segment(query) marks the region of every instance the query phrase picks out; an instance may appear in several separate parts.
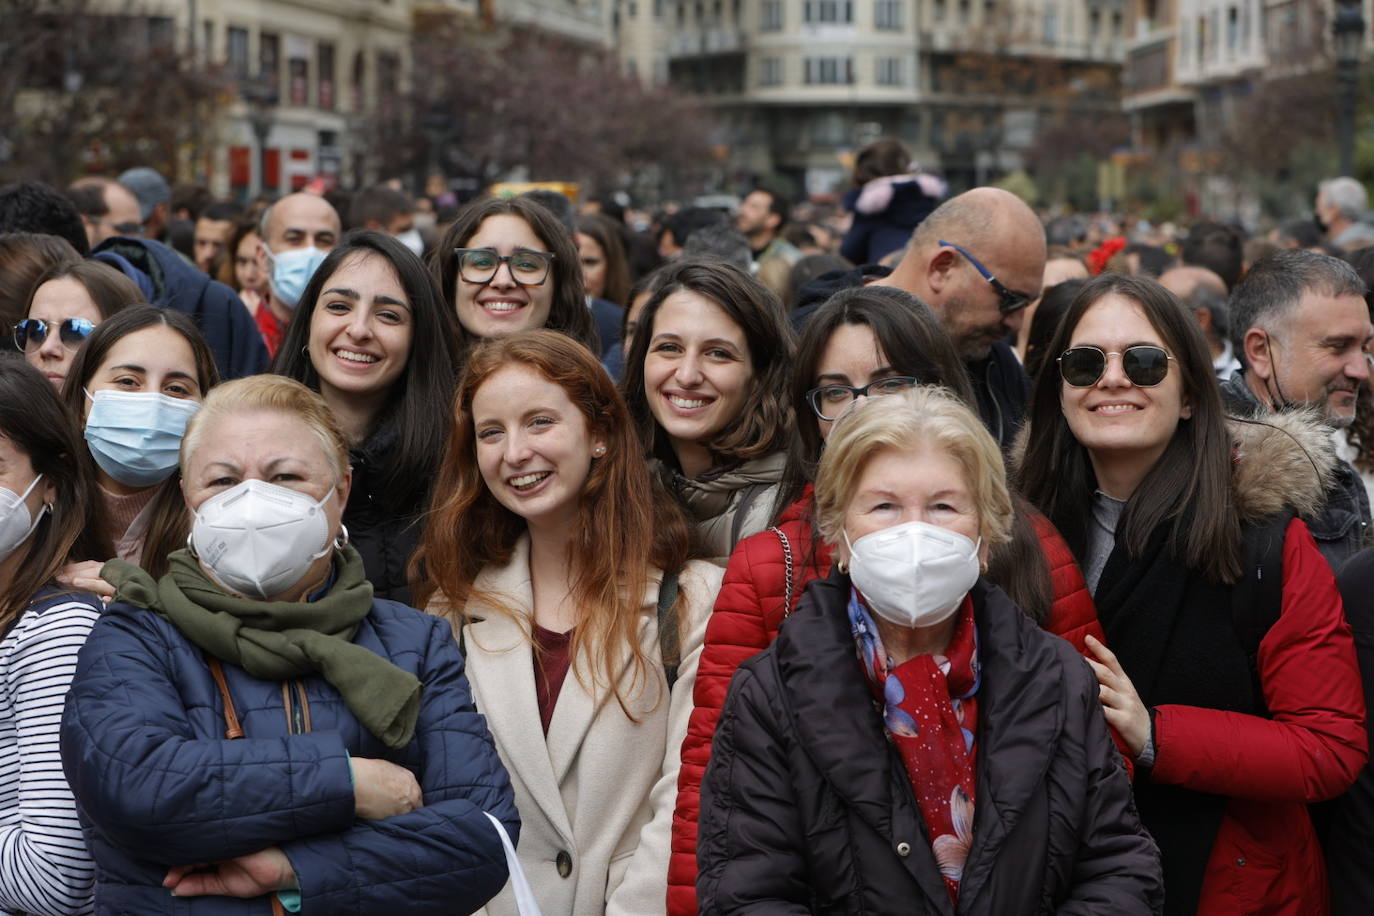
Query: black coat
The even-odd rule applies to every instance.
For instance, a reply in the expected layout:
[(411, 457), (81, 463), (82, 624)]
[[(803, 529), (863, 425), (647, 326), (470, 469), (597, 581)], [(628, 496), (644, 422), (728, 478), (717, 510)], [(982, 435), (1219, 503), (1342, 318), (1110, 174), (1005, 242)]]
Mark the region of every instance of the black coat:
[(352, 488), (342, 518), (351, 542), (362, 556), (365, 572), (374, 589), (374, 596), (412, 605), (407, 569), (422, 532), (421, 515), (426, 506), (428, 490), (426, 485), (419, 485), (400, 498), (388, 491), (386, 476), (388, 453), (394, 442), (394, 436), (375, 434), (363, 447), (350, 449), (350, 462), (353, 472)]
[[(954, 914), (904, 767), (887, 740), (857, 656), (846, 612), (849, 578), (839, 574), (812, 583), (771, 647), (743, 664), (735, 676), (720, 719), (702, 789), (697, 888), (702, 913), (779, 913)], [(1159, 913), (1163, 891), (1158, 851), (1136, 817), (1129, 784), (1100, 708), (1096, 678), (1069, 644), (1040, 630), (998, 589), (980, 582), (973, 590), (983, 684), (979, 692), (976, 807), (972, 846), (961, 884), (960, 914), (1114, 913)]]

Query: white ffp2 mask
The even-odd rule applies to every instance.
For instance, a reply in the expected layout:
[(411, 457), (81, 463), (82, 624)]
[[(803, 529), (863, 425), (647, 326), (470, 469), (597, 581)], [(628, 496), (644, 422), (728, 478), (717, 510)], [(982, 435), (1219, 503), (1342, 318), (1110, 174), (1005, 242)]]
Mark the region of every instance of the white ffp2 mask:
[(851, 552), (850, 571), (851, 581), (874, 612), (891, 623), (907, 627), (927, 627), (943, 622), (955, 612), (981, 572), (978, 545), (963, 535), (945, 528), (918, 521), (912, 521), (868, 534), (849, 545), (847, 532), (844, 536)]
[(38, 474), (22, 495), (0, 486), (0, 563), (8, 558), (33, 532), (47, 510), (46, 504), (41, 508), (36, 517), (32, 516), (25, 501), (44, 475)]
[(190, 539), (196, 554), (212, 578), (236, 594), (264, 599), (285, 591), (303, 579), (311, 564), (331, 550), (328, 521), (323, 506), (334, 490), (317, 502), (303, 493), (251, 478), (205, 501), (197, 510)]

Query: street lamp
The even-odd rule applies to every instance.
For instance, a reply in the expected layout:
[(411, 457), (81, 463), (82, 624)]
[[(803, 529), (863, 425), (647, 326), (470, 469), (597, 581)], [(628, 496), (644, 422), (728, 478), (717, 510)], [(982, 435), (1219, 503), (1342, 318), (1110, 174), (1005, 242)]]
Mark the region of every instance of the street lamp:
[(1338, 7), (1333, 24), (1333, 45), (1337, 66), (1340, 174), (1345, 177), (1353, 173), (1354, 126), (1359, 59), (1366, 27), (1361, 8), (1361, 0), (1337, 0)]
[(242, 87), (241, 94), (248, 107), (248, 118), (258, 145), (257, 193), (261, 194), (265, 189), (267, 170), (267, 141), (274, 123), (275, 109), (279, 102), (279, 94), (277, 86), (264, 76), (248, 83)]

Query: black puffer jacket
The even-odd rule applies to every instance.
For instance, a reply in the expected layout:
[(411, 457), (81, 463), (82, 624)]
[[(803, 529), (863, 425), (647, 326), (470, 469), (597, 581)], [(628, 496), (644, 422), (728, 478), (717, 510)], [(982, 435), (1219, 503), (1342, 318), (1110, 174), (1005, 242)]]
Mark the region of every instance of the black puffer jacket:
[[(857, 657), (846, 612), (850, 580), (839, 573), (813, 582), (769, 649), (740, 666), (724, 706), (702, 790), (697, 889), (702, 913), (954, 914), (904, 768), (887, 741)], [(1159, 913), (1163, 894), (1158, 850), (1140, 824), (1118, 754), (1110, 740), (1092, 672), (1069, 644), (1038, 629), (1000, 590), (980, 582), (973, 588), (983, 679), (979, 695), (976, 806), (971, 850), (961, 883), (959, 914)]]

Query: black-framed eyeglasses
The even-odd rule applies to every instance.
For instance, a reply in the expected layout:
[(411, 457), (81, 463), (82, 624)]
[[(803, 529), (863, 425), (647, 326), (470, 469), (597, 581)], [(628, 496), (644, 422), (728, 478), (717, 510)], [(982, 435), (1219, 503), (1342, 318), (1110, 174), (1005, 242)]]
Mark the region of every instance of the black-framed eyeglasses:
[(899, 393), (921, 383), (917, 378), (906, 376), (893, 376), (875, 380), (864, 386), (828, 385), (815, 387), (806, 392), (806, 401), (816, 416), (823, 420), (832, 421), (839, 419), (860, 396), (877, 396)]
[(1107, 352), (1096, 346), (1086, 345), (1068, 348), (1057, 360), (1061, 377), (1069, 386), (1079, 388), (1092, 387), (1105, 375), (1110, 356), (1121, 356), (1122, 370), (1133, 385), (1144, 388), (1154, 387), (1162, 383), (1168, 374), (1169, 361), (1174, 359), (1161, 347), (1150, 345), (1140, 345), (1129, 347), (1120, 352)]
[(1010, 289), (1003, 284), (973, 255), (969, 251), (957, 244), (951, 242), (940, 240), (937, 245), (952, 248), (961, 254), (993, 288), (1000, 297), (999, 309), (1002, 314), (1010, 314), (1026, 307), (1033, 301), (1035, 297)]
[[(29, 318), (19, 322), (15, 327), (13, 338), (17, 348), (21, 351), (29, 349), (38, 350), (44, 343), (53, 326), (41, 319)], [(73, 350), (78, 349), (95, 328), (95, 324), (86, 318), (70, 317), (62, 321), (57, 327), (59, 338), (65, 347)]]
[(455, 248), (459, 277), (466, 282), (485, 285), (493, 281), (503, 261), (507, 265), (511, 276), (515, 283), (522, 286), (540, 286), (547, 279), (555, 254), (551, 252), (527, 251), (522, 250), (510, 255), (501, 255), (492, 248)]

